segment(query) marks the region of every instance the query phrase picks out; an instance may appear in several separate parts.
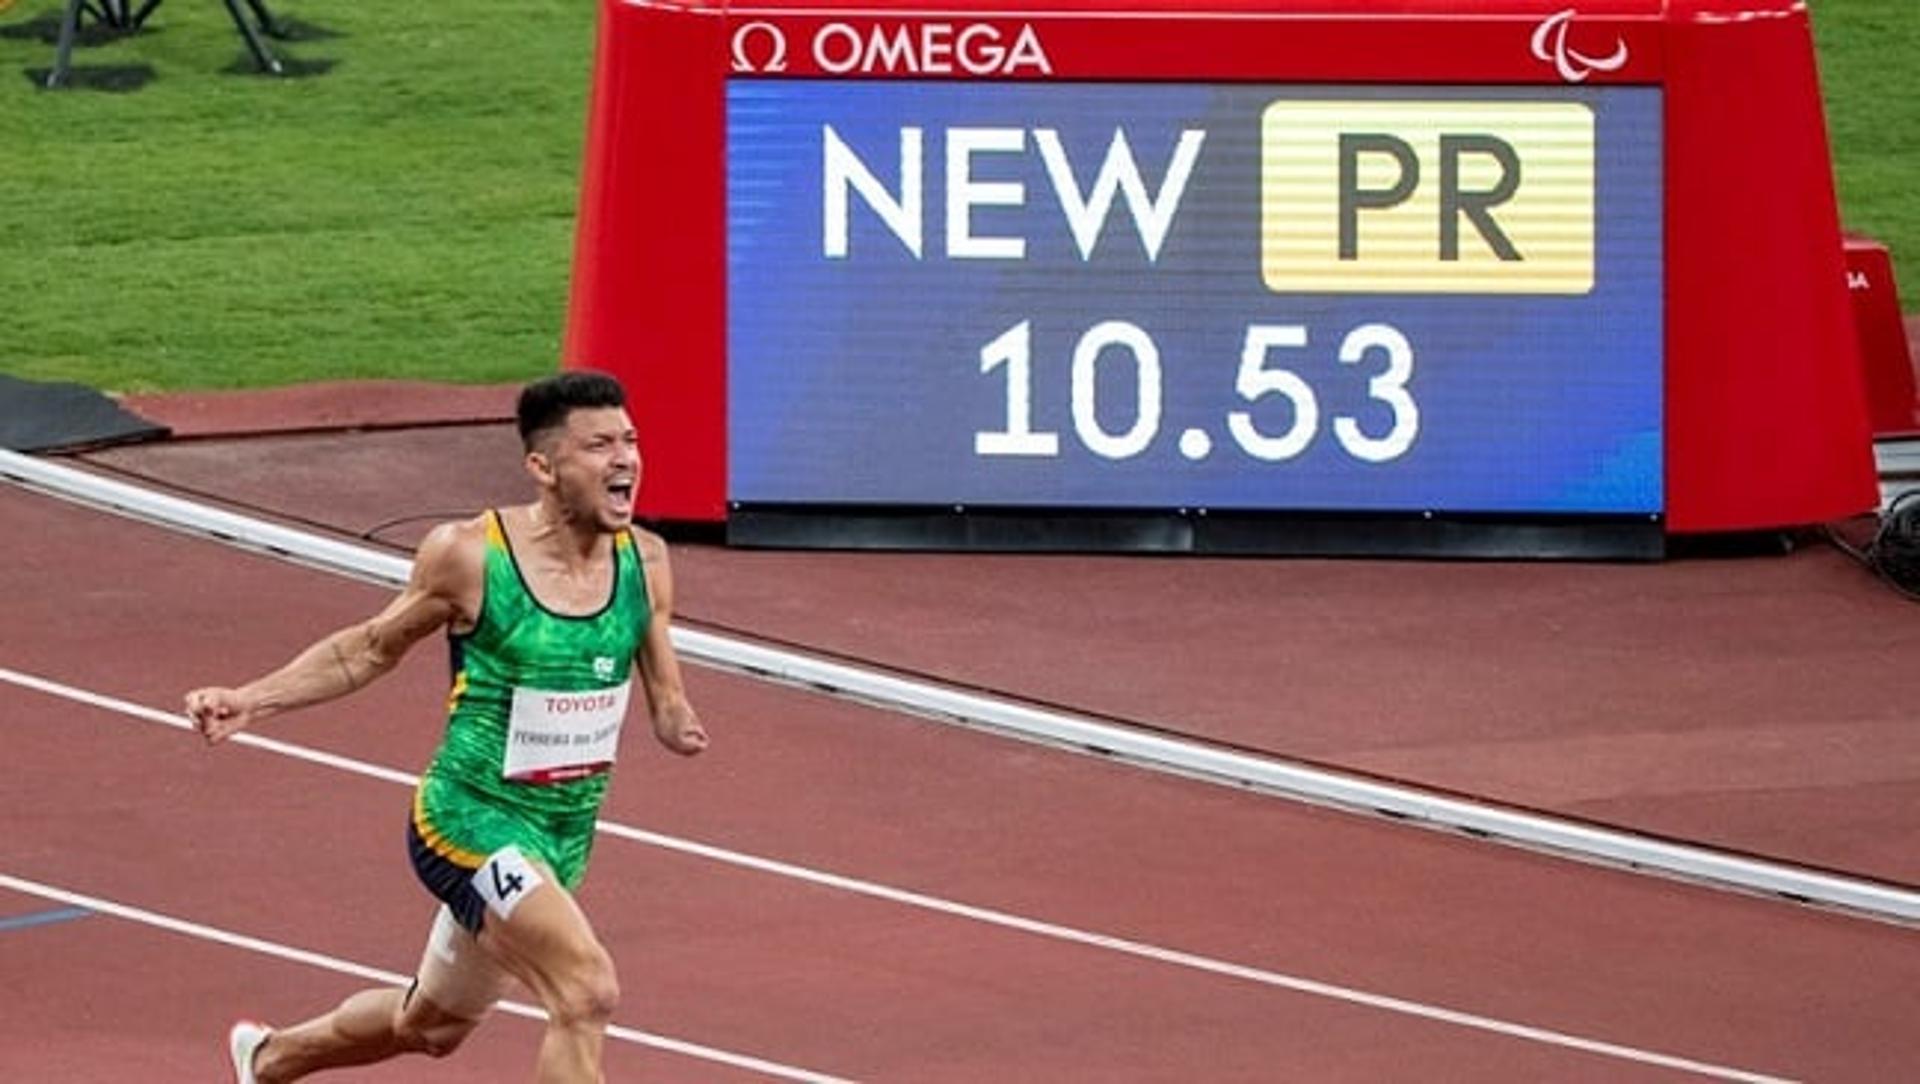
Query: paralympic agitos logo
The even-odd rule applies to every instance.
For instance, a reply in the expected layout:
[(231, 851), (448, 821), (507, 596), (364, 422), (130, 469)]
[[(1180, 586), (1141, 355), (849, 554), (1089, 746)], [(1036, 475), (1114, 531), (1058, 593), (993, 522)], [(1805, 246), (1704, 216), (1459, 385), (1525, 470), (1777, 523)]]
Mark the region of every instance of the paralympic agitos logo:
[(1552, 63), (1563, 80), (1569, 83), (1583, 82), (1594, 72), (1610, 72), (1618, 70), (1626, 64), (1629, 51), (1624, 41), (1616, 36), (1613, 49), (1605, 56), (1591, 55), (1576, 48), (1568, 42), (1571, 24), (1576, 15), (1575, 9), (1568, 8), (1547, 17), (1536, 27), (1530, 42), (1532, 54), (1539, 60)]
[[(952, 75), (997, 76), (1054, 74), (1051, 62), (1032, 24), (926, 22), (856, 24), (838, 21), (823, 24), (808, 34), (802, 56), (821, 72), (835, 75), (856, 74)], [(741, 25), (731, 34), (731, 71), (741, 74), (777, 74), (790, 70), (789, 35), (781, 25), (762, 20)]]

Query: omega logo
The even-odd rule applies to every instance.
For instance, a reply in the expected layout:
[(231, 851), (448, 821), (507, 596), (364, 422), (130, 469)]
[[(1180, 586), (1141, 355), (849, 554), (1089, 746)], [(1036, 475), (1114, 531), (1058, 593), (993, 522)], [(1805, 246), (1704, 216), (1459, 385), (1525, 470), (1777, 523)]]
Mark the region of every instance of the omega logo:
[[(755, 21), (743, 25), (736, 30), (731, 40), (732, 70), (737, 73), (784, 72), (787, 68), (787, 42), (785, 34), (777, 25), (763, 21)], [(766, 50), (764, 54), (759, 51), (761, 46)]]
[[(818, 69), (830, 74), (885, 74), (1005, 76), (1014, 74), (1052, 75), (1052, 64), (1031, 23), (1013, 29), (989, 22), (877, 23), (864, 27), (838, 21), (822, 24), (807, 42), (809, 56)], [(788, 40), (786, 31), (769, 21), (754, 21), (736, 28), (731, 39), (731, 71), (744, 74), (780, 73), (788, 70)]]

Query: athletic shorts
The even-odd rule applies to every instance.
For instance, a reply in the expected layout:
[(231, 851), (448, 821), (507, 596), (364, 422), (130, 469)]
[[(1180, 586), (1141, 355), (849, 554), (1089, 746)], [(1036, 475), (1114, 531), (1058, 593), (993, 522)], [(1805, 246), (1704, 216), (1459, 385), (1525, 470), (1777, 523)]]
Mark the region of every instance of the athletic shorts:
[(407, 834), (410, 857), (417, 876), (430, 893), (445, 904), (462, 927), (477, 935), (484, 924), (489, 902), (474, 881), (492, 856), (510, 847), (542, 866), (568, 891), (576, 889), (583, 877), (594, 839), (595, 813), (556, 815), (521, 810), (478, 794), (456, 782), (428, 776), (416, 791)]

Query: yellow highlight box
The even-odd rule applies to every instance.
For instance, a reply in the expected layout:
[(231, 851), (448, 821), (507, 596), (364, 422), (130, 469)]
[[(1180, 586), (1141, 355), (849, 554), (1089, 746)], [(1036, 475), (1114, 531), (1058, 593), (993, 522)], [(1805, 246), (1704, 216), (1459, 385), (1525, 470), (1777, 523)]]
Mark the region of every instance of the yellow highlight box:
[(1345, 101), (1284, 100), (1271, 104), (1261, 116), (1262, 279), (1274, 292), (1539, 294), (1580, 295), (1592, 291), (1594, 278), (1594, 118), (1590, 108), (1578, 102)]

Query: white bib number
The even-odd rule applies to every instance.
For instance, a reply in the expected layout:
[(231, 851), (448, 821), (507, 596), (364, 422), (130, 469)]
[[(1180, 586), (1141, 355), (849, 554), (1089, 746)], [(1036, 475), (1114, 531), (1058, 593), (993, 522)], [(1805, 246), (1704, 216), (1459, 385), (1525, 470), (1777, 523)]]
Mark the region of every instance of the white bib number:
[(522, 688), (514, 689), (502, 775), (509, 779), (538, 782), (554, 782), (586, 775), (610, 765), (614, 760), (631, 687), (631, 680), (618, 686), (591, 691), (561, 692)]
[[(545, 882), (540, 874), (516, 847), (509, 846), (493, 854), (471, 878), (470, 883), (484, 900), (489, 909), (503, 921), (510, 920), (512, 912), (525, 897)], [(454, 962), (449, 945), (447, 962)]]

